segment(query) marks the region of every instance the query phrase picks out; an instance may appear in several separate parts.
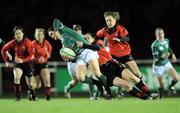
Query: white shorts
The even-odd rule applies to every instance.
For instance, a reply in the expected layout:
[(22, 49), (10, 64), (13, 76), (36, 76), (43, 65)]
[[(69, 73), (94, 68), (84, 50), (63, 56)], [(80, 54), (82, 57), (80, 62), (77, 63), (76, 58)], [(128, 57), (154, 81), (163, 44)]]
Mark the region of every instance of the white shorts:
[(68, 71), (71, 76), (76, 76), (76, 63), (68, 62), (67, 65)]
[(157, 66), (153, 64), (153, 66), (152, 71), (155, 76), (159, 77), (164, 75), (169, 69), (173, 68), (172, 64), (168, 61), (165, 65), (159, 66)]
[(99, 56), (97, 52), (98, 51), (94, 51), (89, 49), (85, 49), (78, 57), (76, 61), (76, 64), (79, 65), (85, 65), (91, 60), (97, 58), (98, 60)]

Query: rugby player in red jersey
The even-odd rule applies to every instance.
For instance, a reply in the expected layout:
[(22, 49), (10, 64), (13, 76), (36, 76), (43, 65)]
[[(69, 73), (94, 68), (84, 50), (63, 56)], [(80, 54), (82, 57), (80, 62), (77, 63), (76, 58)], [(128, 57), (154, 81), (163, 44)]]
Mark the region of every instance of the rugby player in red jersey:
[(104, 13), (104, 16), (107, 26), (98, 31), (96, 34), (98, 38), (107, 38), (108, 44), (110, 51), (110, 53), (114, 59), (115, 59), (120, 63), (122, 63), (128, 66), (131, 70), (138, 78), (142, 78), (142, 74), (139, 69), (136, 63), (131, 54), (131, 51), (130, 44), (128, 43), (130, 39), (129, 38), (129, 34), (127, 30), (123, 26), (118, 23), (118, 21), (120, 17), (119, 12), (115, 12), (109, 11)]
[[(107, 77), (108, 83), (112, 86), (122, 87), (126, 89), (126, 91), (132, 95), (142, 99), (155, 98), (159, 95), (158, 94), (152, 93), (150, 93), (148, 87), (144, 84), (142, 80), (137, 77), (130, 71), (123, 66), (123, 65), (112, 59), (111, 55), (106, 51), (105, 46), (103, 41), (101, 40), (96, 39), (92, 34), (88, 33), (84, 35), (85, 37), (91, 45), (87, 44), (77, 41), (77, 45), (80, 47), (97, 51), (99, 56), (99, 59), (98, 59), (100, 67), (100, 71)], [(134, 83), (139, 90), (131, 86), (130, 81)]]
[(51, 90), (50, 76), (50, 72), (48, 68), (48, 64), (47, 63), (49, 58), (50, 58), (52, 51), (52, 47), (50, 43), (46, 40), (45, 39), (45, 29), (41, 28), (37, 28), (35, 31), (35, 40), (32, 41), (32, 45), (34, 56), (33, 62), (34, 66), (34, 74), (36, 83), (35, 86), (36, 84), (36, 89), (39, 89), (41, 86), (41, 78), (42, 78), (45, 88), (46, 99), (49, 100), (50, 100)]
[(22, 27), (18, 26), (17, 25), (14, 29), (14, 38), (16, 38), (12, 40), (6, 44), (4, 46), (1, 51), (2, 56), (6, 66), (8, 67), (9, 66), (9, 62), (7, 58), (7, 50), (10, 54), (10, 50), (13, 50), (15, 54), (14, 63), (14, 67), (13, 71), (14, 75), (14, 87), (16, 95), (16, 99), (18, 102), (21, 98), (20, 93), (21, 95), (21, 89), (20, 80), (23, 74), (25, 75), (26, 81), (29, 87), (29, 89), (32, 95), (33, 100), (35, 100), (34, 87), (33, 88), (34, 77), (32, 76), (33, 74), (31, 61), (33, 58), (31, 43), (31, 42), (28, 38), (24, 36), (24, 31)]

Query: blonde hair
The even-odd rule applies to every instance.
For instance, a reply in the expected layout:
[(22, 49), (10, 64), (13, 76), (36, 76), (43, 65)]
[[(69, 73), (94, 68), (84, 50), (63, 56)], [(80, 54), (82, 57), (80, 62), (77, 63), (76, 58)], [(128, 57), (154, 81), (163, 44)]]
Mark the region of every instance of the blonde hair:
[(43, 28), (36, 28), (35, 31), (35, 35), (34, 33), (35, 40), (38, 36), (38, 33), (41, 32), (43, 32), (45, 36), (45, 29)]
[(120, 15), (119, 12), (109, 11), (104, 13), (104, 17), (111, 16), (115, 19), (118, 20), (120, 19)]
[(160, 27), (158, 27), (157, 29), (156, 27), (155, 34), (160, 31), (162, 30), (164, 33), (164, 29)]

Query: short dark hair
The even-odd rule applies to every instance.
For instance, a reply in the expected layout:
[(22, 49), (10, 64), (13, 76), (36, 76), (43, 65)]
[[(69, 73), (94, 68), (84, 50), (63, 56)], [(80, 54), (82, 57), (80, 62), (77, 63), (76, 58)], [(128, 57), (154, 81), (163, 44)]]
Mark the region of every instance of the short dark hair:
[(95, 41), (99, 39), (100, 38), (96, 38), (98, 37), (94, 34), (92, 33), (87, 32), (89, 33), (85, 33), (85, 35), (90, 35), (93, 39), (94, 37)]
[(15, 26), (13, 30), (13, 33), (14, 35), (16, 30), (21, 30), (25, 35), (24, 29), (20, 26)]
[(55, 28), (51, 26), (47, 31), (47, 32), (54, 31), (56, 31), (53, 29)]
[(119, 12), (109, 11), (108, 11), (104, 13), (104, 17), (111, 16), (115, 19), (118, 20), (120, 19), (120, 15)]
[(73, 30), (82, 30), (82, 27), (80, 25), (76, 24), (73, 25)]

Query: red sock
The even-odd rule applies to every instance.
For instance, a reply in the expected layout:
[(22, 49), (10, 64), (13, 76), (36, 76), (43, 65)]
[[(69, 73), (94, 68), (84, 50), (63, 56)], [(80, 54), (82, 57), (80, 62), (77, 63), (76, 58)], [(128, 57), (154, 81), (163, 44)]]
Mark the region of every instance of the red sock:
[(50, 96), (51, 94), (51, 87), (45, 87), (45, 90), (46, 96)]
[(21, 90), (21, 85), (19, 84), (14, 84), (14, 90), (16, 94), (16, 98), (20, 98)]
[(147, 96), (143, 95), (140, 91), (133, 87), (133, 88), (130, 92), (129, 90), (129, 94), (130, 94), (141, 99), (147, 99)]
[(143, 92), (149, 95), (150, 93), (148, 88), (145, 84), (141, 89)]
[(145, 92), (148, 96), (150, 94), (149, 89), (143, 82), (141, 79), (139, 83), (135, 84), (137, 88), (138, 87), (144, 94)]

